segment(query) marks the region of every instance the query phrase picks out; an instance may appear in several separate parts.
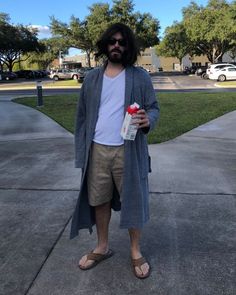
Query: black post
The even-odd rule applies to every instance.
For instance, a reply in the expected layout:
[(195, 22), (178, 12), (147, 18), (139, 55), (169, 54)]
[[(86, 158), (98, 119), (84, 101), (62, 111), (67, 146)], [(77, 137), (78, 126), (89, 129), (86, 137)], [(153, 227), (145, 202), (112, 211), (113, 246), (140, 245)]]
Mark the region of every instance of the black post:
[(41, 107), (43, 106), (43, 102), (42, 89), (42, 81), (37, 81), (37, 107)]

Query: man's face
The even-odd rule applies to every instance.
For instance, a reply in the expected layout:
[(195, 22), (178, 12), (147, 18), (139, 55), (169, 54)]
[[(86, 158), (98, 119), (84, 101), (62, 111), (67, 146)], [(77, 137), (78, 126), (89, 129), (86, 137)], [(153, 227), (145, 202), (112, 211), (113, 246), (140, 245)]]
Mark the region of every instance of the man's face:
[(126, 41), (123, 37), (121, 33), (118, 32), (112, 36), (108, 42), (108, 59), (113, 63), (122, 63), (124, 54), (126, 47)]

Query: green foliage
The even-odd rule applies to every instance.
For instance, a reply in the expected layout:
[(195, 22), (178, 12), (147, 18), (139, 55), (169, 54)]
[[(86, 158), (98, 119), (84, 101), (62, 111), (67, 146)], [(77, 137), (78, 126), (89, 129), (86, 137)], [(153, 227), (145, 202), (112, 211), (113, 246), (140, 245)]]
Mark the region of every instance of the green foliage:
[(166, 29), (164, 37), (159, 46), (157, 46), (156, 52), (161, 55), (166, 56), (177, 57), (180, 61), (185, 55), (189, 54), (190, 56), (197, 55), (206, 55), (209, 61), (213, 63), (217, 61), (221, 61), (223, 54), (229, 51), (233, 51), (236, 45), (236, 28), (235, 24), (236, 16), (236, 1), (229, 4), (226, 0), (209, 0), (206, 6), (199, 5), (195, 2), (191, 1), (190, 5), (182, 9), (183, 19), (180, 23), (175, 23)]
[(113, 0), (113, 6), (110, 8), (109, 4), (96, 3), (89, 7), (90, 14), (86, 17), (84, 21), (80, 21), (77, 17), (72, 16), (69, 24), (61, 22), (53, 17), (51, 17), (51, 23), (50, 25), (53, 35), (60, 37), (67, 41), (67, 46), (77, 48), (83, 50), (87, 55), (88, 65), (90, 66), (91, 53), (96, 52), (96, 42), (109, 25), (116, 22), (121, 22), (126, 24), (132, 28), (137, 36), (139, 43), (141, 49), (155, 45), (159, 42), (158, 35), (160, 27), (158, 20), (154, 18), (148, 13), (141, 14), (140, 12), (134, 12), (134, 5), (132, 0)]
[(113, 22), (119, 22), (124, 23), (129, 26), (133, 29), (135, 29), (135, 23), (136, 21), (134, 13), (133, 15), (134, 6), (133, 1), (127, 0), (113, 0), (113, 6), (111, 10), (111, 14), (112, 16)]
[(0, 11), (0, 24), (5, 23), (9, 23), (10, 22), (10, 18), (8, 14), (4, 13), (1, 13)]
[(236, 32), (235, 22), (232, 16), (232, 5), (223, 0), (210, 0), (205, 8), (199, 6), (193, 1), (188, 8), (183, 9), (183, 21), (186, 31), (187, 36), (194, 46), (198, 49), (201, 54), (206, 54), (210, 62), (221, 61), (223, 54), (230, 50), (235, 42)]
[(130, 27), (134, 32), (136, 36), (140, 50), (143, 50), (148, 47), (156, 45), (160, 42), (158, 36), (160, 28), (159, 21), (155, 18), (149, 13), (134, 12), (134, 5), (132, 0), (113, 0), (113, 6), (111, 10), (112, 23), (119, 22), (124, 23)]
[(142, 14), (138, 12), (138, 13), (135, 14), (135, 18), (136, 20), (134, 32), (135, 32), (138, 40), (140, 50), (144, 50), (146, 48), (157, 45), (159, 42), (158, 34), (159, 34), (160, 27), (159, 22), (157, 19), (153, 18), (151, 14), (147, 13)]
[(90, 62), (90, 55), (93, 49), (93, 40), (91, 39), (89, 30), (86, 21), (80, 21), (80, 19), (72, 15), (70, 21), (70, 23), (68, 24), (61, 22), (53, 17), (51, 17), (51, 25), (50, 25), (52, 33), (55, 37), (63, 39), (65, 43), (65, 47), (67, 50), (71, 47), (77, 48), (82, 50), (86, 52), (88, 58), (89, 66), (91, 65)]
[(63, 54), (67, 54), (68, 52), (69, 51), (65, 49), (65, 41), (64, 39), (53, 37), (55, 38), (43, 39), (39, 41), (40, 45), (45, 49), (39, 53), (32, 53), (29, 58), (28, 63), (32, 69), (34, 64), (37, 64), (37, 68), (40, 69), (47, 69), (54, 59), (58, 58), (60, 50)]
[(181, 65), (182, 59), (184, 56), (192, 51), (192, 45), (188, 38), (187, 37), (185, 28), (183, 24), (184, 23), (180, 23), (176, 22), (171, 26), (166, 28), (165, 32), (165, 36), (158, 46), (156, 46), (156, 51), (157, 55), (159, 55), (167, 57), (177, 57), (179, 60)]
[(4, 14), (0, 14), (0, 62), (2, 66), (4, 63), (11, 72), (15, 63), (22, 61), (22, 55), (26, 60), (29, 56), (29, 52), (39, 52), (44, 49), (38, 42), (37, 35), (37, 31), (28, 28), (22, 25), (13, 26), (9, 23), (9, 19), (8, 15)]
[(89, 7), (90, 14), (86, 17), (86, 23), (88, 27), (89, 35), (91, 39), (93, 46), (93, 50), (96, 46), (96, 43), (101, 34), (104, 32), (111, 23), (111, 12), (109, 6), (109, 4), (96, 3)]

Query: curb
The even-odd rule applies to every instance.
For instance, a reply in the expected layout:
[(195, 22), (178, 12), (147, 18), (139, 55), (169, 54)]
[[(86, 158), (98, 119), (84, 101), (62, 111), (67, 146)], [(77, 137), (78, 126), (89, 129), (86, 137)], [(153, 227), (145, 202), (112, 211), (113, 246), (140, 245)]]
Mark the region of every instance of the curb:
[[(37, 87), (34, 87), (28, 86), (26, 87), (7, 87), (1, 88), (0, 86), (0, 91), (11, 90), (37, 90)], [(44, 89), (70, 89), (72, 88), (79, 89), (81, 88), (81, 84), (80, 86), (53, 86), (48, 87), (46, 86), (41, 88)]]

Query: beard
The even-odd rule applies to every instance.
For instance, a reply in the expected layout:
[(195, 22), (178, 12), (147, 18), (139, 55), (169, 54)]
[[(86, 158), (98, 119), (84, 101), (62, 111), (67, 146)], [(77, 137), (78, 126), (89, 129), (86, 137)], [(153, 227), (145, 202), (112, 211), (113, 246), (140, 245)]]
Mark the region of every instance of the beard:
[(114, 49), (109, 52), (108, 53), (108, 60), (113, 63), (122, 64), (124, 60), (124, 52), (123, 52), (118, 49)]

